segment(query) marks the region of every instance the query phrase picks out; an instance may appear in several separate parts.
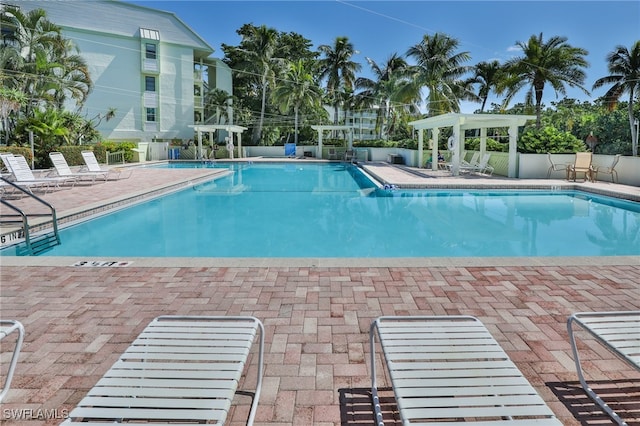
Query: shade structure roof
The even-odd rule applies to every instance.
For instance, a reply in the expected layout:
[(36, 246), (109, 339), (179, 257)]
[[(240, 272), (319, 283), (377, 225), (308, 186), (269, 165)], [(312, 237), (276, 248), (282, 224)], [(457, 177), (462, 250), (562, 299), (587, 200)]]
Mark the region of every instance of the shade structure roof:
[(448, 113), (440, 115), (410, 122), (408, 123), (416, 129), (427, 129), (449, 127), (459, 125), (461, 130), (484, 128), (519, 126), (523, 126), (527, 121), (536, 119), (536, 115), (521, 115), (499, 114), (474, 114)]

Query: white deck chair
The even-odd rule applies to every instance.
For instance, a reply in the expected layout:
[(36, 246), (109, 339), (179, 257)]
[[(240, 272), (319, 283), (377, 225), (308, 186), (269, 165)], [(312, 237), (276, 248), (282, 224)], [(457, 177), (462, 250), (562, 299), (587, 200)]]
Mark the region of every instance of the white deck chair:
[(50, 152), (49, 155), (58, 176), (63, 177), (74, 177), (82, 180), (84, 179), (91, 180), (91, 182), (95, 182), (98, 177), (105, 181), (106, 181), (108, 173), (106, 172), (99, 172), (87, 171), (73, 172), (70, 168), (67, 162), (62, 153), (58, 152)]
[(11, 384), (24, 338), (25, 331), (23, 326), (19, 321), (13, 320), (0, 320), (0, 341), (7, 337), (16, 331), (17, 336), (7, 373), (2, 390), (0, 393), (0, 403), (2, 401), (8, 392)]
[(114, 180), (125, 179), (131, 176), (132, 172), (130, 169), (128, 174), (123, 172), (120, 168), (103, 169), (98, 162), (93, 151), (87, 151), (89, 150), (81, 152), (85, 165), (81, 170), (85, 170), (92, 172), (97, 172), (108, 173), (107, 179), (110, 179), (112, 175)]
[(194, 317), (162, 316), (153, 320), (125, 352), (71, 412), (63, 425), (85, 425), (89, 422), (93, 423), (104, 422), (108, 423), (147, 422), (154, 425), (195, 423), (224, 424), (256, 335), (260, 332), (256, 386), (247, 424), (253, 424), (261, 389), (264, 347), (264, 331), (262, 323), (254, 317)]
[(582, 312), (571, 315), (567, 321), (567, 327), (579, 381), (589, 397), (595, 402), (619, 425), (627, 425), (625, 421), (590, 388), (584, 377), (575, 337), (574, 324), (586, 331), (605, 347), (640, 372), (640, 311), (625, 311), (623, 312)]
[(76, 182), (76, 179), (71, 177), (42, 177), (36, 178), (30, 168), (24, 156), (16, 155), (5, 157), (11, 169), (14, 178), (14, 182), (18, 185), (39, 185), (45, 187), (45, 190), (52, 187), (58, 188), (63, 184), (71, 184), (72, 187)]
[(401, 418), (404, 425), (417, 423), (433, 425), (477, 424), (558, 425), (562, 424), (488, 331), (477, 318), (468, 316), (425, 316), (403, 317), (379, 317), (371, 323), (370, 336), (372, 395), (376, 418), (376, 425), (384, 425), (378, 394), (376, 376), (375, 337), (377, 333), (384, 356)]

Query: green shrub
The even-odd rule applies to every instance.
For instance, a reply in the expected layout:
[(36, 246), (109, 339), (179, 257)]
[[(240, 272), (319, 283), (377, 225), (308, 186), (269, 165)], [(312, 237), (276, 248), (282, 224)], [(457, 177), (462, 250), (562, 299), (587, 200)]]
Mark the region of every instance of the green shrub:
[[(100, 147), (99, 151), (94, 149), (97, 157), (99, 153), (103, 156), (97, 159), (101, 162), (106, 162), (106, 152), (115, 152), (124, 151), (125, 162), (132, 162), (134, 155), (133, 149), (137, 148), (137, 143), (133, 142), (121, 142), (105, 141), (96, 145), (96, 148)], [(100, 152), (103, 148), (104, 152)]]
[[(486, 150), (494, 152), (508, 152), (509, 148), (508, 144), (501, 143), (491, 138), (486, 138)], [(465, 141), (465, 149), (473, 151), (480, 151), (480, 138), (470, 138)]]
[(540, 129), (532, 128), (526, 129), (522, 134), (518, 143), (518, 151), (522, 153), (573, 153), (586, 151), (585, 144), (569, 132), (562, 132), (551, 126), (547, 126)]

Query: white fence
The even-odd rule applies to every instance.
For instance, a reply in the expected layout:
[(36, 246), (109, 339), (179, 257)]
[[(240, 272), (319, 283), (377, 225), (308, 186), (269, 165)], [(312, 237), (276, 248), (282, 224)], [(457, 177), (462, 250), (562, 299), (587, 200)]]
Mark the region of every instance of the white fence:
[[(401, 156), (403, 164), (414, 167), (418, 167), (418, 151), (401, 148), (357, 148), (359, 161), (388, 161), (390, 155)], [(550, 164), (546, 154), (518, 154), (517, 177), (521, 179), (546, 179)], [(640, 186), (640, 157), (622, 156), (616, 167), (619, 183), (629, 185)], [(285, 158), (284, 146), (243, 146), (243, 157)], [(508, 154), (495, 152), (492, 156), (490, 164), (496, 168), (494, 175), (507, 176), (507, 160)], [(296, 157), (318, 158), (318, 145), (297, 145), (296, 150)], [(152, 143), (150, 147), (152, 160), (168, 160), (167, 145), (158, 143), (158, 148)], [(610, 165), (613, 161), (614, 156), (596, 154), (592, 157), (594, 165), (605, 167)], [(572, 164), (576, 154), (553, 154), (552, 158), (555, 163)], [(557, 171), (552, 173), (551, 178), (565, 179), (565, 171)], [(423, 166), (432, 154), (428, 149), (423, 152)], [(322, 159), (328, 159), (328, 146), (323, 146)], [(338, 158), (343, 158), (345, 147), (337, 147)], [(598, 180), (611, 180), (611, 175), (599, 174)], [(468, 157), (472, 156), (469, 151)]]

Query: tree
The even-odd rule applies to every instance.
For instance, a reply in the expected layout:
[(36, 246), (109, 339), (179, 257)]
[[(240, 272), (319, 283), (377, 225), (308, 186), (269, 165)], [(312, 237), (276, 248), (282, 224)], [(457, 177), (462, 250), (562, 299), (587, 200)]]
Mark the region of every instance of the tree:
[(445, 34), (437, 33), (432, 36), (424, 35), (422, 41), (408, 49), (407, 56), (415, 59), (416, 63), (412, 68), (412, 83), (405, 88), (417, 95), (425, 88), (429, 91), (426, 97), (428, 116), (433, 116), (450, 112), (459, 112), (461, 99), (474, 99), (474, 96), (466, 82), (461, 80), (462, 76), (469, 71), (469, 67), (462, 64), (470, 59), (469, 52), (457, 52), (459, 41)]
[(326, 84), (328, 95), (333, 101), (334, 111), (334, 124), (338, 124), (338, 112), (340, 104), (340, 92), (351, 92), (353, 91), (356, 78), (354, 74), (361, 69), (361, 65), (351, 59), (357, 52), (352, 44), (347, 37), (337, 37), (334, 42), (333, 46), (327, 45), (321, 45), (318, 49), (324, 57), (319, 60), (320, 78), (322, 80), (326, 78)]
[(275, 68), (281, 60), (274, 55), (277, 45), (277, 30), (263, 26), (257, 27), (250, 27), (250, 32), (243, 41), (246, 44), (243, 50), (246, 54), (248, 63), (245, 64), (246, 69), (254, 68), (259, 81), (259, 85), (261, 93), (261, 107), (258, 125), (253, 134), (253, 143), (261, 142), (266, 108), (267, 94), (267, 86), (274, 83)]
[(376, 79), (375, 80), (362, 77), (357, 79), (355, 83), (357, 88), (364, 89), (357, 94), (360, 100), (359, 105), (370, 107), (375, 107), (377, 112), (376, 122), (379, 138), (388, 137), (393, 126), (391, 122), (395, 112), (396, 105), (401, 107), (407, 102), (412, 103), (411, 100), (404, 97), (402, 89), (408, 82), (408, 75), (409, 67), (405, 59), (394, 52), (385, 62), (383, 66), (379, 66), (374, 60), (368, 57), (366, 59), (370, 66)]
[(476, 86), (478, 99), (481, 101), (481, 105), (480, 112), (483, 113), (489, 96), (492, 91), (498, 95), (502, 92), (506, 77), (506, 75), (502, 66), (496, 59), (490, 62), (481, 62), (475, 65), (472, 69), (474, 74), (471, 78), (467, 80), (468, 83)]
[(610, 52), (607, 56), (609, 75), (596, 80), (593, 86), (593, 90), (612, 83), (612, 87), (604, 94), (605, 102), (609, 109), (613, 110), (624, 93), (629, 93), (627, 109), (632, 141), (632, 155), (638, 156), (638, 135), (634, 123), (634, 116), (633, 112), (634, 102), (640, 91), (640, 39), (632, 45), (630, 50), (623, 46), (617, 46), (614, 51)]
[(22, 106), (27, 100), (25, 95), (21, 92), (15, 89), (8, 89), (0, 86), (0, 118), (2, 118), (2, 123), (3, 127), (5, 144), (9, 145), (9, 138), (10, 128), (8, 119), (10, 115), (18, 112)]
[(322, 97), (322, 91), (305, 65), (304, 61), (300, 59), (296, 61), (289, 63), (287, 70), (282, 79), (278, 84), (272, 94), (275, 101), (279, 106), (282, 112), (288, 112), (292, 107), (294, 111), (294, 140), (297, 145), (298, 141), (298, 120), (300, 108), (306, 106), (311, 108), (320, 106)]
[(566, 37), (553, 36), (545, 43), (541, 32), (538, 36), (532, 35), (527, 43), (517, 42), (517, 46), (522, 50), (523, 56), (509, 60), (504, 64), (509, 75), (507, 83), (507, 94), (505, 100), (505, 105), (525, 86), (530, 85), (525, 101), (526, 104), (535, 104), (536, 122), (536, 127), (541, 128), (541, 110), (543, 94), (546, 83), (549, 83), (556, 93), (566, 95), (565, 84), (581, 89), (584, 93), (590, 94), (582, 85), (586, 76), (583, 68), (589, 65), (584, 56), (588, 54), (587, 50), (569, 45)]
[(214, 88), (205, 94), (205, 116), (204, 123), (206, 124), (212, 122), (215, 124), (223, 124), (225, 121), (230, 123), (229, 108), (235, 97), (231, 95), (226, 91), (218, 88)]

